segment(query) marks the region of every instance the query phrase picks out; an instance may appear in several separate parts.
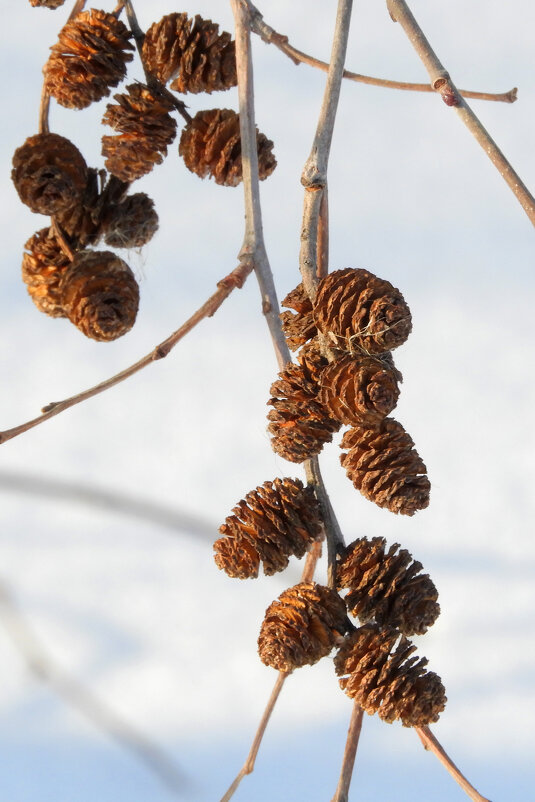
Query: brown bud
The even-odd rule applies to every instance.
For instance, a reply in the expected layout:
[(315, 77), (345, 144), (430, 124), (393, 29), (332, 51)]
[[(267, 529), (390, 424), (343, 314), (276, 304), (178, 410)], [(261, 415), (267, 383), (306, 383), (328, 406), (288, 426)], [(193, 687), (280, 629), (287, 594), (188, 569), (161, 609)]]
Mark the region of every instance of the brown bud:
[(62, 304), (59, 287), (63, 274), (70, 264), (70, 260), (63, 252), (56, 238), (48, 227), (40, 230), (29, 239), (24, 246), (27, 252), (23, 254), (22, 267), (22, 278), (27, 287), (28, 293), (39, 310), (52, 317), (66, 317)]
[(308, 296), (305, 291), (302, 282), (297, 287), (288, 294), (280, 304), (284, 307), (295, 310), (295, 314), (291, 311), (285, 311), (280, 314), (282, 326), (288, 345), (291, 350), (296, 350), (316, 335), (317, 331), (312, 312), (312, 304)]
[(337, 587), (349, 589), (345, 601), (349, 611), (363, 623), (374, 621), (381, 626), (393, 627), (405, 635), (424, 634), (437, 618), (441, 609), (437, 603), (438, 593), (429, 575), (420, 573), (422, 569), (421, 563), (413, 560), (411, 555), (405, 548), (398, 552), (399, 544), (393, 544), (385, 554), (386, 540), (380, 537), (369, 539), (363, 537), (350, 544), (343, 553), (337, 568)]
[(67, 316), (87, 337), (100, 341), (112, 341), (123, 335), (131, 329), (135, 321), (139, 302), (139, 287), (131, 270), (125, 262), (109, 251), (83, 251), (77, 253), (70, 267), (63, 275), (60, 287), (62, 303)]
[(314, 304), (314, 318), (319, 330), (331, 339), (336, 347), (352, 352), (358, 348), (369, 354), (380, 354), (393, 349), (404, 343), (412, 329), (411, 314), (400, 292), (387, 281), (380, 279), (366, 270), (349, 268), (342, 270), (334, 271), (320, 281)]
[[(213, 109), (198, 112), (192, 120), (186, 124), (182, 132), (179, 147), (179, 152), (189, 170), (202, 178), (213, 177), (216, 183), (225, 186), (237, 186), (242, 180), (242, 163), (239, 115), (230, 109)], [(267, 178), (276, 167), (276, 161), (272, 152), (273, 142), (257, 131), (257, 144), (259, 175), (261, 181)]]
[(36, 7), (45, 7), (53, 10), (63, 5), (66, 0), (30, 0), (31, 6)]
[(242, 579), (258, 576), (259, 562), (263, 563), (264, 574), (271, 575), (286, 568), (291, 555), (301, 558), (313, 542), (322, 536), (320, 508), (311, 487), (303, 487), (301, 480), (288, 478), (267, 482), (249, 493), (233, 509), (233, 513), (218, 530), (223, 536), (214, 543), (215, 563), (230, 576)]
[(176, 122), (169, 113), (174, 107), (168, 99), (141, 83), (126, 86), (126, 93), (113, 95), (118, 104), (108, 104), (102, 122), (122, 134), (115, 136), (102, 136), (102, 154), (107, 157), (105, 163), (108, 170), (123, 181), (133, 181), (151, 171), (156, 164), (160, 164), (167, 153), (167, 147), (176, 136)]
[(333, 417), (346, 425), (374, 426), (393, 410), (397, 402), (399, 394), (398, 382), (401, 374), (395, 369), (391, 361), (377, 357), (373, 357), (359, 352), (353, 355), (349, 354), (343, 355), (323, 369), (320, 380), (321, 388), (318, 397)]
[(106, 218), (106, 228), (105, 241), (110, 247), (121, 248), (139, 248), (148, 242), (158, 229), (158, 216), (154, 207), (154, 203), (150, 197), (144, 193), (135, 193), (127, 197), (120, 203), (111, 208)]
[(24, 144), (15, 151), (11, 176), (21, 200), (35, 213), (53, 215), (74, 205), (79, 199), (85, 189), (87, 178), (87, 165), (82, 155), (73, 143), (58, 134), (44, 133), (29, 137)]
[(334, 660), (337, 675), (342, 677), (339, 682), (342, 689), (370, 715), (377, 713), (382, 720), (390, 723), (399, 719), (404, 726), (423, 726), (437, 721), (446, 704), (445, 689), (438, 675), (425, 669), (428, 661), (424, 658), (410, 657), (416, 647), (396, 630), (391, 628), (381, 628), (375, 624), (368, 624), (348, 635)]
[(341, 462), (354, 486), (367, 498), (380, 507), (389, 509), (391, 512), (412, 515), (417, 511), (428, 506), (429, 502), (430, 483), (426, 475), (426, 467), (419, 455), (413, 447), (414, 443), (401, 424), (391, 418), (386, 418), (374, 429), (363, 427), (355, 427), (347, 431), (342, 439), (341, 447), (349, 452), (341, 456)]
[(80, 13), (66, 24), (59, 33), (58, 42), (50, 48), (51, 54), (44, 68), (45, 88), (61, 105), (70, 108), (82, 109), (108, 95), (111, 87), (117, 86), (126, 76), (126, 63), (132, 60), (133, 56), (129, 51), (135, 49), (130, 41), (131, 35), (126, 26), (113, 14), (98, 10), (92, 9)]
[(347, 617), (344, 603), (335, 591), (315, 583), (301, 583), (285, 591), (267, 609), (258, 640), (259, 655), (262, 662), (280, 671), (290, 672), (295, 668), (313, 664), (330, 653), (337, 640), (347, 629)]
[(152, 24), (146, 33), (143, 45), (143, 57), (146, 68), (164, 84), (176, 77), (170, 88), (182, 93), (195, 93), (225, 90), (237, 84), (236, 72), (235, 47), (230, 34), (225, 32), (219, 33), (219, 25), (196, 15), (193, 21), (184, 13), (172, 13), (165, 16), (158, 22)]

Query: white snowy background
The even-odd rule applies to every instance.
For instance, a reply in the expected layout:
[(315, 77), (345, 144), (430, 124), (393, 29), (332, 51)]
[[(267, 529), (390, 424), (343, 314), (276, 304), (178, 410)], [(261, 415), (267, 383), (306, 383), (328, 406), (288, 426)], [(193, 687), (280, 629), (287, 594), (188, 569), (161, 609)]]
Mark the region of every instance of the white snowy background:
[[(528, 800), (533, 784), (535, 597), (533, 376), (534, 226), (452, 109), (433, 96), (344, 83), (330, 163), (331, 268), (364, 267), (400, 287), (413, 313), (413, 334), (395, 356), (405, 380), (395, 415), (412, 435), (432, 480), (431, 505), (413, 518), (396, 517), (365, 500), (353, 488), (339, 464), (338, 438), (320, 458), (327, 486), (347, 539), (380, 535), (411, 550), (438, 586), (443, 614), (417, 645), (446, 685), (449, 702), (434, 732), (472, 782), (494, 802)], [(0, 579), (51, 660), (127, 723), (165, 750), (185, 775), (179, 798), (192, 802), (218, 800), (241, 765), (276, 675), (256, 657), (256, 639), (265, 608), (283, 589), (299, 580), (301, 565), (295, 560), (286, 573), (249, 582), (232, 581), (215, 567), (210, 548), (218, 527), (244, 493), (274, 476), (303, 476), (302, 471), (273, 454), (266, 431), (266, 403), (276, 364), (253, 276), (211, 319), (200, 324), (170, 355), (123, 384), (0, 446)], [(38, 314), (19, 276), (23, 243), (47, 222), (21, 205), (10, 179), (12, 153), (36, 130), (42, 66), (69, 11), (68, 4), (56, 12), (1, 0), (2, 135), (1, 139), (0, 428), (8, 428), (37, 415), (42, 406), (98, 383), (150, 351), (204, 302), (235, 264), (243, 233), (242, 193), (189, 174), (172, 144), (167, 160), (134, 187), (155, 199), (161, 228), (148, 247), (125, 254), (141, 282), (141, 309), (133, 331), (111, 345), (89, 341), (68, 322)], [(174, 798), (153, 773), (30, 673), (6, 626), (6, 615), (0, 616), (0, 798), (14, 802), (110, 801), (163, 802)], [(413, 0), (411, 8), (458, 86), (498, 92), (519, 86), (519, 100), (513, 105), (472, 101), (473, 107), (528, 186), (535, 188), (535, 10), (530, 0), (451, 0), (447, 3)], [(280, 299), (298, 283), (299, 235), (303, 195), (299, 175), (310, 148), (326, 76), (254, 40), (257, 125), (275, 144), (278, 169), (262, 186), (265, 237)], [(288, 679), (254, 771), (236, 793), (235, 800), (330, 800), (337, 781), (351, 704), (338, 687), (330, 659)], [(356, 801), (463, 800), (465, 796), (411, 731), (365, 717), (351, 795)], [(384, 2), (355, 2), (347, 66), (357, 72), (424, 82), (427, 76), (399, 25), (392, 24)], [(266, 20), (298, 47), (328, 61), (336, 3), (316, 0), (258, 2)], [(51, 129), (74, 140), (90, 165), (100, 167), (103, 102), (80, 113), (51, 106)], [(72, 498), (77, 486), (159, 505), (193, 521), (175, 528)], [(220, 0), (186, 0), (179, 9), (162, 1), (135, 4), (142, 28), (172, 10), (200, 13), (232, 31), (230, 5)], [(237, 108), (237, 90), (187, 98), (191, 111), (218, 106)], [(64, 495), (23, 492), (21, 480), (64, 484)], [(130, 78), (142, 77), (137, 61)]]

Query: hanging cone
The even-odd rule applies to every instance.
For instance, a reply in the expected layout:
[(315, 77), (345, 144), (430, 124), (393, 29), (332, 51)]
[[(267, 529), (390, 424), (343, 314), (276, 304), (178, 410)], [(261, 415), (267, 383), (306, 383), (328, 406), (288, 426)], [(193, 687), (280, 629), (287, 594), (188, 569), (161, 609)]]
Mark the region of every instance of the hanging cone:
[(66, 24), (60, 32), (57, 44), (51, 47), (51, 54), (44, 68), (45, 86), (48, 93), (52, 96), (64, 107), (82, 109), (108, 95), (111, 87), (117, 86), (126, 76), (126, 63), (132, 60), (134, 47), (130, 41), (131, 35), (127, 28), (115, 15), (98, 10), (92, 9), (80, 13)]
[[(198, 112), (192, 120), (188, 122), (182, 131), (179, 148), (179, 155), (183, 158), (187, 168), (201, 178), (213, 177), (216, 183), (225, 186), (237, 186), (242, 180), (242, 165), (239, 115), (228, 109), (213, 109)], [(257, 131), (257, 144), (259, 175), (260, 180), (267, 178), (276, 167), (276, 161), (272, 152), (273, 142)]]
[(285, 335), (288, 346), (291, 350), (296, 350), (317, 334), (317, 329), (313, 318), (311, 301), (305, 291), (302, 283), (301, 283), (285, 297), (281, 303), (281, 306), (295, 310), (295, 314), (291, 311), (285, 311), (280, 313), (280, 317), (283, 331)]
[(101, 122), (122, 133), (116, 136), (102, 136), (102, 153), (106, 158), (106, 168), (122, 181), (133, 181), (150, 172), (155, 164), (160, 164), (167, 153), (167, 147), (176, 136), (176, 121), (168, 114), (174, 107), (168, 99), (141, 83), (126, 86), (126, 94), (113, 95), (118, 104), (109, 104)]
[(401, 424), (391, 418), (385, 418), (377, 428), (354, 427), (345, 433), (340, 446), (349, 452), (341, 456), (341, 463), (356, 488), (367, 498), (382, 508), (386, 508), (395, 513), (410, 515), (428, 506), (429, 502), (430, 483), (426, 475), (426, 467), (414, 448), (414, 443)]
[(332, 272), (320, 281), (314, 304), (314, 318), (319, 330), (331, 339), (336, 347), (352, 352), (359, 349), (369, 354), (381, 354), (402, 345), (410, 333), (412, 326), (410, 311), (400, 292), (387, 281), (380, 279), (366, 270), (349, 268)]
[(165, 16), (158, 22), (152, 24), (146, 33), (143, 45), (143, 60), (148, 70), (164, 84), (176, 76), (170, 88), (182, 93), (195, 93), (225, 90), (237, 84), (235, 53), (235, 45), (229, 33), (223, 32), (219, 35), (219, 26), (209, 20), (204, 20), (198, 14), (193, 21), (184, 13), (172, 13)]
[(136, 193), (126, 197), (122, 202), (112, 207), (106, 218), (106, 228), (105, 241), (110, 247), (121, 248), (139, 248), (148, 243), (158, 229), (159, 221), (152, 199), (144, 193)]
[(56, 238), (49, 227), (40, 230), (29, 239), (24, 246), (27, 252), (23, 254), (22, 267), (22, 277), (29, 294), (37, 308), (42, 312), (52, 317), (66, 317), (61, 300), (60, 287), (61, 278), (70, 264), (70, 260), (63, 252)]
[(400, 636), (398, 631), (390, 628), (384, 629), (369, 623), (348, 635), (334, 660), (337, 675), (342, 677), (339, 682), (342, 689), (370, 715), (377, 713), (382, 720), (390, 723), (399, 719), (407, 727), (414, 726), (421, 727), (437, 721), (446, 704), (445, 689), (438, 675), (425, 669), (428, 659), (409, 656), (417, 649), (403, 635), (394, 651), (394, 647)]
[(21, 200), (35, 213), (46, 215), (54, 215), (74, 205), (84, 192), (87, 179), (87, 165), (81, 153), (70, 140), (53, 133), (30, 136), (15, 152), (13, 158), (13, 168), (11, 176)]
[(345, 425), (353, 426), (357, 425), (373, 427), (382, 421), (395, 407), (399, 396), (398, 382), (402, 376), (394, 367), (390, 354), (375, 358), (360, 352), (354, 355), (345, 354), (323, 369), (320, 380), (321, 387), (318, 397), (332, 416)]
[(385, 554), (386, 540), (380, 536), (370, 539), (363, 537), (350, 544), (341, 556), (337, 569), (337, 589), (349, 589), (345, 599), (348, 610), (364, 624), (373, 621), (380, 625), (398, 629), (403, 635), (424, 634), (437, 618), (441, 609), (437, 603), (438, 593), (429, 575), (420, 573), (422, 569), (421, 563), (413, 560), (411, 555), (405, 548), (398, 552), (399, 544), (393, 544)]
[(87, 337), (100, 341), (112, 341), (123, 335), (131, 329), (135, 321), (139, 303), (139, 288), (136, 280), (128, 265), (114, 254), (108, 251), (82, 251), (76, 255), (70, 267), (63, 275), (60, 287), (62, 304), (67, 316)]
[(338, 639), (347, 629), (347, 617), (344, 603), (335, 591), (315, 583), (301, 583), (285, 591), (267, 609), (258, 640), (259, 655), (263, 663), (280, 671), (289, 672), (296, 668), (306, 665), (311, 665), (329, 654)]
[(320, 509), (312, 488), (306, 487), (297, 479), (276, 479), (272, 482), (267, 482), (246, 495), (233, 510), (234, 515), (228, 516), (219, 531), (223, 536), (214, 543), (215, 563), (230, 576), (242, 579), (257, 577), (261, 561), (265, 575), (271, 575), (286, 568), (291, 555), (301, 558), (313, 542), (321, 538), (322, 530)]

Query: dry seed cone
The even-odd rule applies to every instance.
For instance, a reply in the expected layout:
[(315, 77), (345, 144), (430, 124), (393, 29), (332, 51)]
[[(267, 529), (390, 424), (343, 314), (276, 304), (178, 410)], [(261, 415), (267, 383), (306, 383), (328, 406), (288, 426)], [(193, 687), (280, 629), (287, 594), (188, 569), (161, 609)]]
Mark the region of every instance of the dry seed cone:
[(148, 70), (164, 84), (176, 76), (170, 88), (182, 93), (195, 93), (225, 90), (237, 84), (236, 72), (235, 47), (230, 34), (225, 32), (219, 33), (219, 26), (209, 20), (204, 20), (197, 14), (193, 21), (184, 13), (173, 13), (165, 16), (158, 22), (152, 24), (146, 33), (143, 45), (143, 58)]
[(48, 92), (64, 107), (82, 109), (108, 95), (111, 87), (117, 86), (126, 76), (126, 63), (132, 60), (134, 47), (130, 42), (131, 34), (123, 23), (112, 14), (99, 10), (92, 9), (80, 13), (65, 25), (59, 34), (58, 42), (51, 48), (51, 54), (44, 68), (45, 86)]
[(412, 326), (410, 311), (400, 292), (387, 281), (379, 278), (366, 270), (349, 268), (333, 272), (320, 281), (314, 304), (314, 318), (319, 330), (331, 339), (335, 346), (350, 351), (361, 349), (369, 354), (381, 354), (402, 345), (410, 333)]
[(21, 200), (35, 213), (54, 215), (76, 204), (85, 189), (87, 178), (87, 165), (81, 153), (71, 141), (55, 133), (42, 133), (28, 138), (23, 145), (16, 150), (13, 157), (13, 168), (11, 176)]
[(370, 715), (377, 713), (382, 720), (389, 722), (400, 719), (404, 726), (423, 726), (437, 721), (446, 703), (445, 689), (438, 675), (425, 669), (428, 661), (424, 658), (410, 657), (416, 647), (403, 636), (394, 650), (400, 634), (397, 630), (389, 628), (383, 629), (373, 624), (368, 624), (348, 635), (335, 658), (334, 662), (337, 675), (342, 677), (339, 682), (342, 689)]
[[(225, 186), (237, 186), (242, 180), (242, 165), (239, 115), (230, 109), (213, 109), (198, 112), (192, 120), (183, 129), (180, 141), (179, 152), (189, 170), (202, 178), (213, 177), (216, 183)], [(257, 146), (260, 180), (267, 178), (276, 167), (276, 161), (272, 151), (273, 143), (257, 130)]]
[(290, 310), (295, 310), (295, 313), (291, 311), (284, 311), (280, 315), (283, 331), (285, 335), (288, 346), (291, 350), (295, 350), (314, 337), (317, 333), (312, 311), (312, 304), (308, 296), (305, 291), (302, 282), (285, 297), (280, 304)]
[[(290, 364), (279, 374), (279, 378), (270, 388), (271, 398), (267, 403), (274, 408), (268, 413), (268, 431), (272, 437), (272, 449), (285, 459), (295, 463), (299, 463), (319, 453), (325, 443), (331, 441), (333, 433), (339, 430), (341, 424), (332, 418), (326, 409), (317, 399), (318, 385), (314, 375), (306, 364)], [(324, 365), (328, 363), (319, 356)]]
[(136, 280), (128, 265), (114, 254), (107, 251), (82, 251), (76, 255), (70, 267), (63, 275), (60, 288), (62, 304), (68, 317), (87, 337), (100, 341), (112, 341), (123, 335), (131, 329), (135, 321), (139, 303), (139, 288)]
[(405, 549), (398, 551), (400, 544), (393, 544), (386, 553), (386, 539), (379, 537), (370, 539), (361, 538), (348, 545), (337, 567), (337, 585), (339, 589), (349, 589), (345, 599), (348, 610), (363, 623), (374, 621), (381, 626), (393, 627), (405, 635), (424, 634), (437, 618), (440, 612), (437, 590), (429, 575), (420, 573), (422, 569), (421, 563), (413, 560), (411, 554)]
[(45, 7), (53, 10), (63, 5), (66, 0), (30, 0), (31, 6), (36, 7)]
[(259, 655), (262, 662), (280, 671), (290, 672), (295, 668), (313, 664), (330, 653), (340, 635), (347, 630), (347, 617), (344, 603), (335, 591), (314, 583), (301, 583), (285, 591), (267, 609), (258, 640)]
[(399, 394), (398, 382), (401, 376), (390, 360), (373, 357), (360, 352), (353, 355), (347, 354), (343, 355), (327, 366), (321, 374), (319, 398), (331, 415), (345, 425), (375, 426), (395, 408)]
[(223, 536), (214, 543), (214, 558), (217, 566), (230, 576), (242, 579), (258, 576), (260, 561), (267, 576), (287, 568), (290, 556), (302, 557), (313, 541), (321, 537), (322, 529), (319, 505), (311, 488), (303, 486), (298, 479), (277, 479), (272, 482), (267, 482), (246, 495), (244, 500), (239, 502), (219, 530)]
[(391, 512), (411, 515), (429, 505), (430, 483), (426, 475), (426, 467), (414, 448), (414, 443), (401, 424), (391, 418), (385, 418), (377, 428), (355, 427), (345, 433), (340, 446), (348, 453), (341, 456), (341, 463), (356, 488), (368, 499), (380, 507), (389, 509)]
[(49, 228), (43, 228), (31, 237), (24, 246), (27, 252), (23, 254), (22, 267), (22, 278), (27, 287), (28, 293), (39, 310), (52, 317), (66, 317), (63, 307), (59, 288), (62, 276), (71, 263), (63, 252), (56, 238)]
[(138, 248), (149, 242), (158, 228), (159, 221), (152, 199), (144, 193), (136, 193), (126, 197), (121, 203), (112, 207), (106, 219), (106, 228), (105, 241), (110, 247), (121, 248)]
[(126, 93), (113, 95), (118, 104), (108, 104), (102, 122), (119, 131), (121, 135), (102, 137), (102, 153), (106, 158), (106, 168), (122, 181), (133, 181), (150, 172), (155, 164), (160, 164), (167, 153), (167, 147), (176, 136), (176, 122), (169, 113), (174, 108), (169, 100), (141, 83), (127, 86)]

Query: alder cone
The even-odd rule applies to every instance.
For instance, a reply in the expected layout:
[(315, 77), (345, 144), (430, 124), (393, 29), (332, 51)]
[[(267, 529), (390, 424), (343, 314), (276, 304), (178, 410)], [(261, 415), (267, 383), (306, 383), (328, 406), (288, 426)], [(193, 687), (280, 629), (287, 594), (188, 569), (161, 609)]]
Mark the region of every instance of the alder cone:
[(42, 312), (52, 317), (66, 317), (61, 300), (60, 283), (63, 275), (71, 262), (61, 249), (59, 243), (50, 228), (46, 227), (34, 234), (25, 244), (26, 253), (24, 253), (22, 261), (22, 277), (29, 294), (37, 308)]
[(110, 247), (123, 248), (139, 248), (149, 241), (158, 229), (159, 221), (152, 199), (144, 193), (136, 193), (126, 197), (122, 202), (112, 207), (106, 219), (106, 226), (105, 241)]
[(345, 604), (334, 590), (314, 583), (301, 583), (283, 592), (267, 609), (258, 640), (259, 655), (263, 663), (280, 671), (289, 672), (296, 668), (313, 664), (329, 654), (338, 639), (347, 629), (347, 620)]
[(337, 566), (337, 589), (349, 589), (345, 599), (348, 610), (364, 624), (374, 620), (378, 625), (395, 628), (405, 635), (424, 634), (435, 621), (440, 613), (437, 590), (429, 575), (421, 573), (422, 563), (412, 560), (412, 556), (405, 548), (398, 552), (399, 544), (393, 544), (385, 553), (386, 541), (382, 536), (369, 539), (363, 537), (347, 546)]
[(237, 84), (235, 52), (235, 44), (227, 32), (219, 33), (219, 25), (198, 15), (192, 20), (186, 13), (172, 13), (165, 16), (158, 22), (152, 24), (146, 33), (143, 45), (143, 59), (148, 70), (164, 84), (175, 77), (170, 89), (183, 93), (210, 92), (229, 89)]
[(313, 318), (312, 303), (304, 289), (302, 281), (295, 289), (288, 293), (281, 303), (281, 306), (296, 311), (285, 311), (280, 313), (280, 317), (283, 331), (285, 335), (288, 346), (293, 351), (298, 349), (317, 334), (317, 329)]
[(36, 7), (45, 7), (53, 10), (63, 5), (66, 0), (30, 0), (31, 6)]
[[(183, 159), (187, 168), (201, 178), (212, 177), (218, 185), (237, 186), (242, 180), (242, 166), (241, 143), (239, 115), (230, 109), (212, 109), (198, 112), (192, 120), (186, 124), (182, 132), (179, 147), (179, 154)], [(260, 180), (264, 180), (273, 172), (277, 163), (272, 151), (273, 143), (257, 130), (257, 145), (259, 176)]]
[(87, 337), (99, 341), (112, 341), (123, 335), (131, 329), (135, 321), (139, 303), (139, 288), (133, 273), (126, 263), (110, 251), (82, 251), (76, 255), (70, 267), (63, 275), (60, 287), (62, 304), (68, 317)]
[(334, 660), (337, 675), (342, 677), (339, 681), (341, 688), (370, 715), (377, 713), (382, 720), (390, 723), (400, 719), (403, 725), (421, 727), (437, 721), (447, 702), (444, 687), (438, 675), (425, 669), (428, 661), (424, 658), (410, 657), (416, 648), (404, 635), (393, 650), (401, 634), (394, 628), (381, 628), (375, 624), (367, 624), (347, 636)]
[(376, 428), (354, 427), (346, 432), (342, 438), (341, 447), (349, 452), (341, 456), (341, 463), (356, 488), (367, 498), (382, 508), (386, 508), (393, 512), (412, 516), (415, 512), (428, 506), (429, 502), (430, 484), (423, 461), (413, 447), (414, 443), (401, 424), (391, 418), (385, 418)]
[(74, 205), (84, 192), (87, 179), (87, 165), (81, 153), (71, 141), (57, 134), (51, 133), (43, 133), (29, 137), (22, 146), (15, 151), (13, 158), (13, 168), (11, 176), (21, 200), (35, 213), (54, 215)]
[(314, 318), (319, 330), (331, 339), (336, 347), (351, 351), (360, 349), (369, 354), (381, 354), (403, 344), (411, 332), (412, 324), (410, 311), (400, 292), (387, 281), (379, 278), (366, 270), (349, 268), (342, 270), (334, 271), (320, 281), (314, 304)]
[[(326, 442), (331, 442), (333, 433), (339, 430), (341, 424), (330, 416), (327, 410), (317, 399), (318, 385), (310, 368), (305, 364), (290, 364), (279, 374), (279, 378), (270, 388), (271, 398), (267, 403), (274, 408), (268, 413), (268, 431), (272, 437), (271, 443), (274, 451), (285, 459), (295, 463), (299, 463), (319, 453)], [(318, 355), (324, 365), (328, 362)]]
[(230, 576), (242, 579), (257, 577), (260, 561), (267, 576), (286, 569), (291, 555), (301, 558), (313, 542), (322, 537), (322, 523), (319, 505), (311, 487), (304, 487), (300, 480), (287, 478), (277, 479), (267, 482), (248, 493), (232, 510), (233, 515), (227, 517), (218, 531), (224, 536), (214, 543), (214, 558), (217, 566)]
[(126, 86), (126, 94), (113, 95), (118, 104), (109, 104), (101, 122), (122, 133), (116, 136), (102, 136), (102, 153), (106, 158), (106, 168), (118, 178), (126, 182), (135, 180), (150, 172), (156, 164), (160, 164), (167, 153), (167, 147), (176, 137), (176, 122), (169, 113), (174, 107), (168, 99), (141, 83)]
[(135, 49), (130, 40), (132, 35), (124, 24), (113, 14), (98, 10), (92, 9), (80, 13), (66, 24), (59, 33), (58, 42), (50, 48), (51, 54), (44, 68), (45, 86), (48, 93), (55, 98), (60, 105), (69, 108), (82, 109), (108, 95), (111, 87), (116, 87), (126, 76), (126, 64), (134, 58), (130, 51)]
[(372, 427), (378, 423), (395, 408), (399, 395), (398, 383), (401, 379), (401, 375), (395, 368), (391, 359), (375, 357), (360, 352), (353, 355), (346, 353), (323, 369), (320, 380), (321, 386), (318, 397), (332, 417), (349, 426), (359, 425)]

